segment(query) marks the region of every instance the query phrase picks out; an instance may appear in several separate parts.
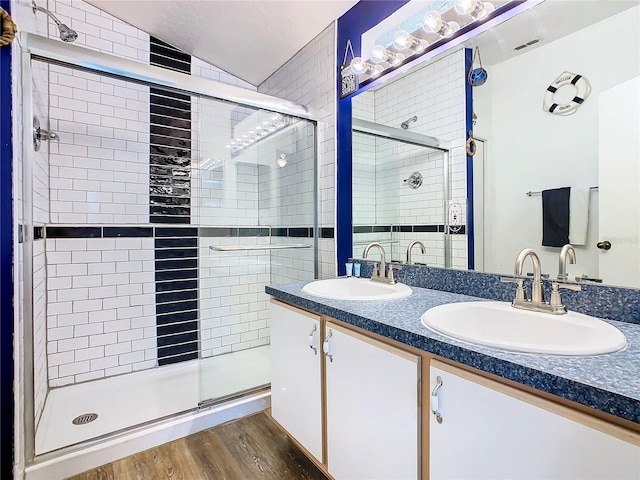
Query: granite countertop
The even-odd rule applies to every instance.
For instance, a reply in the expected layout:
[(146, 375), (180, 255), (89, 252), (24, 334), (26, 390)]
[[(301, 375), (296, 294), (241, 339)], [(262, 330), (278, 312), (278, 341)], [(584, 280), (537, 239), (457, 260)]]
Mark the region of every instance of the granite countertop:
[(610, 320), (606, 320), (624, 333), (628, 342), (627, 348), (619, 352), (595, 356), (569, 356), (517, 353), (485, 347), (456, 340), (439, 334), (426, 328), (421, 324), (420, 317), (427, 309), (446, 303), (477, 301), (486, 301), (486, 299), (415, 287), (412, 295), (403, 299), (384, 301), (344, 301), (319, 298), (302, 293), (301, 289), (307, 282), (298, 282), (290, 284), (266, 286), (266, 293), (287, 302), (339, 320), (363, 329), (457, 362), (578, 403), (635, 423), (640, 431), (640, 325)]

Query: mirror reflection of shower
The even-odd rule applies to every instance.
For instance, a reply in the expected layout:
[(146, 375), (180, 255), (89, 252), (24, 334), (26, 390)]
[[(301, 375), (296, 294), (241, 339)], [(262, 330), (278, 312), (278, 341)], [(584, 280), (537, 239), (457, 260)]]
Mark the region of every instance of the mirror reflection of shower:
[(59, 29), (59, 36), (62, 41), (70, 43), (75, 41), (78, 37), (78, 33), (59, 20), (53, 13), (46, 9), (35, 4), (35, 2), (32, 2), (32, 8), (34, 15), (37, 11), (41, 11), (51, 18)]
[(406, 130), (409, 128), (409, 123), (418, 121), (417, 120), (417, 116), (414, 116), (410, 118), (401, 123), (401, 127)]

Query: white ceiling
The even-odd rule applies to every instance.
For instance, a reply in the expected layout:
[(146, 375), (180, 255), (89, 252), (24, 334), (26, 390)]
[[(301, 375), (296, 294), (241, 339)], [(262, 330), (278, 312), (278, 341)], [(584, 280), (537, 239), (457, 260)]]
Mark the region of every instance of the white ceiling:
[(257, 87), (331, 23), (354, 5), (358, 0), (150, 0), (86, 0), (91, 4), (136, 27)]

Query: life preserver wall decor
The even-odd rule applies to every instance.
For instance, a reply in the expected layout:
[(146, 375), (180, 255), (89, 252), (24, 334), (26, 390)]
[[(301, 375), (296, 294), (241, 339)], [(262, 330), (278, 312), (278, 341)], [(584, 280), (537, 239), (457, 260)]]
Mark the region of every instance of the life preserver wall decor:
[[(586, 100), (590, 93), (591, 87), (587, 79), (581, 75), (568, 72), (563, 72), (546, 90), (543, 103), (543, 109), (548, 112), (553, 114), (566, 116), (574, 113), (582, 103)], [(559, 104), (554, 102), (554, 94), (561, 87), (570, 84), (576, 86), (576, 95), (567, 103)]]

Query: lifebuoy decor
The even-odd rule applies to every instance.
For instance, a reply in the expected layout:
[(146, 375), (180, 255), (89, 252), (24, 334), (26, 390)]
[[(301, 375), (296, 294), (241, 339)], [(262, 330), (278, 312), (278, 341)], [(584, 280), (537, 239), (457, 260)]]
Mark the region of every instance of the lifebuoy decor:
[(0, 46), (4, 46), (10, 44), (13, 40), (17, 31), (17, 28), (15, 24), (12, 20), (10, 16), (5, 10), (0, 7), (0, 17), (2, 28), (2, 33), (0, 37)]
[[(590, 93), (591, 87), (587, 79), (581, 75), (568, 72), (563, 72), (552, 84), (548, 86), (544, 96), (543, 109), (548, 112), (553, 114), (566, 116), (574, 113), (582, 103), (586, 100)], [(570, 84), (575, 85), (577, 91), (575, 96), (567, 103), (559, 104), (554, 102), (554, 94), (561, 87)]]

